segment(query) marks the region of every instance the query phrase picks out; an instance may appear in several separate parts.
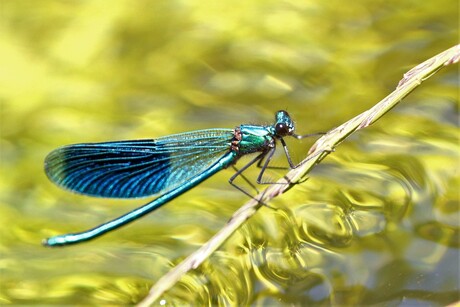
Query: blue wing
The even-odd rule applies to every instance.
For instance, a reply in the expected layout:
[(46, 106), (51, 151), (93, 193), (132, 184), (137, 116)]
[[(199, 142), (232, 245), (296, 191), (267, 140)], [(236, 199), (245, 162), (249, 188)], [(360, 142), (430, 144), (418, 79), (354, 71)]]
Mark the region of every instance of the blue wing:
[(133, 198), (150, 196), (164, 190), (172, 189), (198, 175), (220, 159), (224, 153), (229, 151), (233, 134), (233, 129), (208, 129), (167, 136), (158, 139), (79, 144), (64, 146), (53, 151), (45, 158), (45, 171), (50, 180), (62, 187), (78, 193), (94, 196), (117, 198)]

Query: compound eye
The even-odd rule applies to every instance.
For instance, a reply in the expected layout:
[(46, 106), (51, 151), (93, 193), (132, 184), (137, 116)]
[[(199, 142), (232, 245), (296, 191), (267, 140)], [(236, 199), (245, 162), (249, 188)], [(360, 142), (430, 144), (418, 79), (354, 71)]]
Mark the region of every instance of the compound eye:
[(286, 124), (282, 123), (277, 123), (275, 127), (275, 131), (277, 135), (281, 135), (283, 136), (289, 134), (289, 128)]

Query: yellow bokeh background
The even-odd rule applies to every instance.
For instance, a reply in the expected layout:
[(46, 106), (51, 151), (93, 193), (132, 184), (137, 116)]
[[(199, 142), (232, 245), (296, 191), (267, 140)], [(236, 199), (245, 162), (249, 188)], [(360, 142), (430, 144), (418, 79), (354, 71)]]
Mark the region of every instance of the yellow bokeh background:
[[(459, 42), (459, 3), (453, 0), (427, 1), (193, 1), (0, 1), (0, 146), (1, 152), (0, 197), (1, 251), (0, 304), (76, 304), (81, 305), (132, 304), (141, 300), (155, 281), (219, 230), (247, 197), (227, 185), (232, 170), (225, 170), (197, 188), (136, 223), (94, 241), (62, 249), (42, 248), (40, 239), (54, 235), (88, 229), (139, 206), (148, 200), (111, 200), (86, 197), (61, 190), (47, 180), (42, 164), (47, 153), (60, 146), (73, 143), (157, 137), (184, 131), (219, 127), (232, 128), (243, 123), (271, 124), (275, 110), (287, 109), (296, 121), (298, 134), (329, 130), (365, 110), (391, 92), (408, 69)], [(459, 185), (458, 66), (451, 66), (439, 72), (378, 122), (345, 142), (312, 173), (310, 179), (269, 204), (279, 210), (264, 208), (200, 268), (188, 275), (164, 297), (169, 304), (349, 305), (423, 303), (442, 306), (459, 300), (458, 189)], [(308, 148), (290, 141), (299, 161)], [(256, 170), (248, 173), (248, 178), (257, 178)]]

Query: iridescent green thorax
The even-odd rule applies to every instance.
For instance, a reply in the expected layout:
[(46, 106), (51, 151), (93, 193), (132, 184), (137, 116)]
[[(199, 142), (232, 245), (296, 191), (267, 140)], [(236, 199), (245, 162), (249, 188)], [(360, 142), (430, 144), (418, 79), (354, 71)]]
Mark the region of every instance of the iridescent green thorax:
[(283, 138), (284, 136), (293, 135), (295, 128), (294, 123), (289, 115), (286, 111), (278, 111), (275, 116), (275, 124), (266, 126), (256, 125), (241, 125), (234, 130), (234, 137), (230, 148), (239, 155), (249, 154), (250, 153), (267, 151), (275, 146), (276, 139)]
[(274, 137), (270, 130), (270, 126), (243, 125), (234, 130), (239, 131), (241, 135), (241, 139), (238, 143), (238, 152), (240, 155), (257, 152), (263, 151), (268, 148), (273, 146), (274, 141)]

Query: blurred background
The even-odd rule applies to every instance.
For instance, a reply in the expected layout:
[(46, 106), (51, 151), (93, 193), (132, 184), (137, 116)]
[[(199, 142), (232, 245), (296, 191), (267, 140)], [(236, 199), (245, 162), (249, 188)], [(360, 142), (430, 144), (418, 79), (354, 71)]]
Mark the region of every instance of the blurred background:
[[(40, 243), (44, 237), (89, 229), (146, 203), (149, 199), (118, 200), (91, 198), (64, 191), (49, 182), (43, 171), (43, 161), (48, 152), (65, 144), (156, 137), (191, 130), (210, 128), (232, 128), (243, 123), (270, 124), (277, 109), (287, 109), (295, 120), (298, 134), (328, 131), (370, 107), (390, 93), (407, 70), (459, 42), (458, 1), (318, 1), (39, 1), (16, 0), (0, 2), (0, 122), (1, 127), (0, 216), (0, 304), (133, 304), (144, 298), (153, 283), (215, 234), (248, 198), (226, 182), (233, 172), (226, 169), (186, 194), (133, 224), (88, 243), (62, 248), (43, 248)], [(459, 300), (459, 123), (458, 66), (452, 65), (438, 72), (377, 123), (346, 140), (311, 173), (309, 179), (271, 202), (253, 217), (198, 269), (188, 274), (162, 297), (168, 305), (249, 305), (445, 305)], [(300, 161), (314, 140), (289, 144)], [(245, 174), (255, 181), (257, 170)]]

